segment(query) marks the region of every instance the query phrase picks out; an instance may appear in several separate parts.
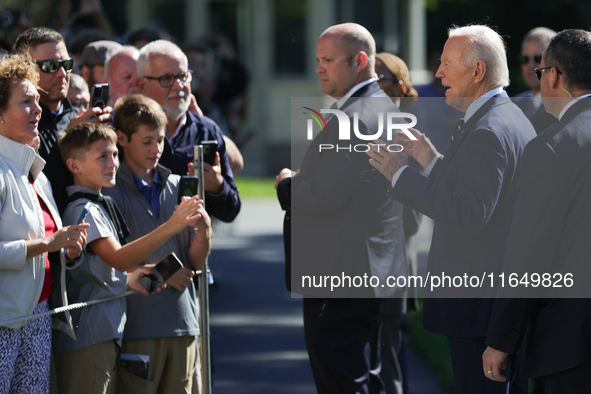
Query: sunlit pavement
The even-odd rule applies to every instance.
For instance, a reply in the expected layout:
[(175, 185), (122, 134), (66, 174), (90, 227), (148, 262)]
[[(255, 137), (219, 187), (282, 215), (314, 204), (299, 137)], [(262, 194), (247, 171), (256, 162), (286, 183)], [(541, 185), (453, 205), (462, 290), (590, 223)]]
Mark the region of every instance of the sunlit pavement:
[[(302, 305), (301, 300), (292, 297), (285, 287), (282, 229), (283, 215), (276, 200), (245, 200), (238, 218), (231, 225), (215, 223), (214, 248), (209, 259), (216, 283), (210, 287), (210, 315), (214, 373), (213, 378), (213, 393), (218, 394), (249, 394), (262, 393), (279, 394), (314, 393), (315, 388), (303, 337)], [(409, 372), (410, 394), (439, 394), (432, 379), (413, 354), (407, 356)], [(419, 249), (428, 248), (428, 230), (427, 226), (423, 238), (427, 238), (427, 242), (419, 241)]]

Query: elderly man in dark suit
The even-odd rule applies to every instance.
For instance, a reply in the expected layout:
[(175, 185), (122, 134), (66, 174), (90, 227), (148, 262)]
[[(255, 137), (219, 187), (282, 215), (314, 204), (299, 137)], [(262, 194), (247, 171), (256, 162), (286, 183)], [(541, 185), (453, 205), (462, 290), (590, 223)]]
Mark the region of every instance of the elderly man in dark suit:
[[(591, 303), (589, 295), (591, 244), (589, 240), (591, 186), (591, 33), (583, 30), (565, 30), (555, 36), (544, 53), (537, 73), (541, 83), (541, 91), (545, 108), (559, 120), (528, 144), (523, 154), (515, 214), (508, 242), (505, 260), (505, 270), (517, 273), (520, 280), (524, 272), (552, 275), (550, 284), (519, 292), (505, 290), (501, 296), (518, 296), (523, 298), (499, 298), (495, 302), (486, 341), (489, 346), (483, 356), (484, 376), (496, 381), (506, 380), (498, 369), (503, 369), (507, 355), (515, 352), (527, 332), (522, 374), (526, 377), (542, 377), (546, 394), (570, 393), (574, 394), (591, 392)], [(572, 285), (556, 278), (572, 274)]]
[[(346, 143), (353, 145), (361, 145), (365, 141), (356, 133), (369, 134), (380, 133), (379, 117), (385, 113), (399, 112), (390, 99), (379, 87), (374, 69), (375, 59), (375, 42), (370, 33), (360, 25), (349, 23), (330, 27), (320, 37), (317, 48), (318, 67), (323, 93), (338, 99), (334, 108), (342, 112), (329, 119), (326, 126), (310, 144), (297, 175), (293, 176), (289, 169), (284, 169), (277, 178), (278, 195), (283, 207), (290, 208), (292, 237), (286, 239), (286, 248), (291, 244), (291, 254), (285, 257), (292, 262), (291, 290), (303, 294), (304, 326), (307, 347), (318, 393), (384, 393), (384, 387), (380, 379), (379, 334), (382, 301), (377, 297), (404, 296), (403, 289), (385, 286), (389, 275), (406, 275), (405, 245), (402, 224), (402, 205), (389, 198), (390, 185), (369, 164), (363, 152), (326, 150), (318, 149), (322, 146), (344, 144), (338, 137), (341, 118), (358, 124), (358, 129)], [(345, 286), (333, 289), (305, 287), (302, 282), (303, 276), (342, 275), (352, 277), (373, 276), (384, 286)]]
[[(508, 97), (503, 89), (508, 83), (508, 70), (503, 40), (496, 32), (485, 26), (475, 25), (451, 29), (441, 57), (441, 64), (436, 74), (446, 88), (446, 103), (465, 114), (445, 156), (441, 156), (422, 133), (413, 131), (418, 140), (395, 140), (426, 169), (427, 177), (401, 163), (397, 154), (369, 151), (370, 162), (392, 182), (394, 199), (409, 204), (435, 221), (428, 266), (431, 275), (478, 275), (499, 273), (502, 267), (505, 246), (513, 215), (520, 158), (526, 143), (535, 136), (535, 131), (523, 113)], [(483, 376), (478, 365), (485, 347), (485, 338), (493, 303), (494, 292), (490, 286), (471, 292), (469, 288), (454, 289), (448, 284), (441, 294), (458, 298), (443, 298), (438, 294), (426, 292), (423, 315), (425, 328), (448, 337), (453, 368), (459, 393), (507, 393), (508, 385), (512, 383), (511, 393), (527, 393), (527, 382), (493, 382)]]

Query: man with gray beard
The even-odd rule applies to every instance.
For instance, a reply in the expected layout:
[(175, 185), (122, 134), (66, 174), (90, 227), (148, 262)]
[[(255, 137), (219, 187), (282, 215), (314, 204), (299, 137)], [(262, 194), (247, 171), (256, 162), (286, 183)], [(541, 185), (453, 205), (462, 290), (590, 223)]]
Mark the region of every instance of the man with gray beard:
[(204, 162), (204, 187), (206, 192), (205, 199), (208, 213), (225, 222), (231, 222), (238, 214), (241, 204), (239, 196), (227, 155), (225, 142), (221, 131), (217, 124), (209, 118), (197, 115), (188, 111), (191, 104), (191, 89), (192, 71), (188, 69), (187, 57), (177, 45), (165, 40), (158, 40), (148, 44), (141, 49), (137, 64), (138, 86), (142, 94), (153, 99), (161, 105), (168, 118), (164, 150), (159, 162), (176, 174), (186, 175), (189, 163), (193, 161), (193, 147), (205, 140), (218, 140), (218, 151), (213, 165)]

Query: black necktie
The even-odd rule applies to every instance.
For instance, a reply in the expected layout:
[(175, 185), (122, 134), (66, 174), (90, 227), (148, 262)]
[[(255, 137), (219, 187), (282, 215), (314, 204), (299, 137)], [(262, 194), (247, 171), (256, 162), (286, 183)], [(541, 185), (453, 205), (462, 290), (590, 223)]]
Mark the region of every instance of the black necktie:
[(464, 118), (461, 118), (459, 121), (455, 131), (452, 133), (451, 140), (453, 141), (458, 138), (463, 134), (464, 130), (464, 124), (465, 126)]
[(83, 198), (100, 203), (107, 212), (112, 221), (116, 231), (120, 245), (126, 245), (126, 238), (131, 234), (122, 215), (114, 201), (111, 197), (100, 194), (96, 194), (80, 192), (76, 192), (69, 197), (66, 205), (81, 198)]

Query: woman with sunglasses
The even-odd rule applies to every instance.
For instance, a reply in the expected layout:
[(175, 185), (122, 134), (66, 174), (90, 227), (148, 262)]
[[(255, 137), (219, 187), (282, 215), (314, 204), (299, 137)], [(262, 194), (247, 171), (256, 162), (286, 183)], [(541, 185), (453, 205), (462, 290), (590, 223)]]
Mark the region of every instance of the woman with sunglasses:
[[(388, 393), (406, 392), (408, 390), (406, 379), (403, 373), (404, 356), (400, 353), (402, 342), (402, 329), (403, 315), (408, 311), (418, 310), (418, 300), (416, 296), (416, 290), (410, 289), (406, 299), (394, 298), (384, 300), (382, 313), (381, 344), (382, 368), (380, 372), (380, 376)], [(404, 60), (392, 54), (383, 52), (376, 54), (375, 72), (378, 76), (378, 83), (381, 89), (394, 100), (397, 106), (401, 109), (407, 108), (417, 101), (418, 94), (410, 82), (410, 72)], [(415, 248), (409, 248), (410, 237), (417, 232), (422, 215), (405, 205), (403, 209), (403, 227), (406, 245), (409, 275), (416, 275), (417, 269)], [(420, 170), (420, 165), (410, 158), (409, 164)]]
[(60, 278), (52, 278), (47, 252), (59, 252), (62, 262), (65, 257), (64, 250), (70, 259), (77, 258), (86, 242), (85, 230), (89, 224), (84, 224), (62, 228), (49, 183), (41, 171), (45, 163), (28, 144), (38, 145), (38, 125), (41, 115), (37, 85), (39, 79), (36, 67), (27, 57), (20, 55), (8, 55), (0, 60), (0, 393), (49, 393), (49, 365), (51, 345), (51, 317), (45, 316), (25, 321), (14, 322), (25, 315), (46, 313), (52, 282)]
[[(416, 102), (418, 95), (417, 91), (413, 88), (410, 79), (410, 72), (405, 62), (399, 57), (389, 53), (382, 52), (376, 55), (375, 71), (378, 76), (378, 83), (381, 89), (389, 96), (393, 98), (398, 98), (396, 104), (401, 109), (408, 107)], [(399, 98), (408, 98), (402, 100)]]

